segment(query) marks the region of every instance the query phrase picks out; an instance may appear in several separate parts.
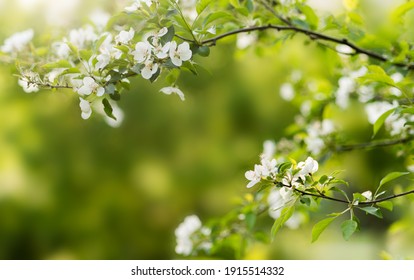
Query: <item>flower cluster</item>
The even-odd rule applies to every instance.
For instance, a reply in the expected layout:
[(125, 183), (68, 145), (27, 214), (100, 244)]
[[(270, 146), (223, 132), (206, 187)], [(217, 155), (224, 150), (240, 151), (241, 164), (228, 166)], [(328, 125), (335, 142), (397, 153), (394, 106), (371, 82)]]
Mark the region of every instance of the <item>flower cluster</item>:
[[(169, 28), (150, 25), (122, 26), (117, 25), (107, 31), (103, 29), (108, 23), (109, 18), (108, 14), (100, 15), (93, 14), (92, 23), (80, 28), (70, 30), (66, 37), (51, 43), (51, 51), (44, 60), (37, 63), (29, 69), (20, 69), (20, 76), (19, 83), (26, 92), (34, 92), (42, 88), (67, 88), (72, 89), (78, 94), (80, 101), (81, 116), (85, 119), (89, 118), (94, 110), (103, 111), (109, 117), (115, 119), (113, 112), (113, 103), (108, 100), (119, 100), (121, 91), (129, 88), (130, 78), (134, 76), (139, 76), (154, 83), (164, 70), (167, 72), (184, 67), (193, 67), (190, 61), (193, 55), (189, 42), (178, 42), (174, 40), (175, 31), (173, 25)], [(36, 47), (31, 43), (34, 33), (32, 29), (14, 34), (8, 38), (1, 47), (1, 51), (13, 58), (18, 58), (30, 45), (35, 51)], [(127, 16), (132, 13), (144, 18), (150, 10), (155, 12), (159, 4), (157, 1), (145, 0), (135, 0), (125, 10)], [(160, 91), (166, 95), (177, 94), (181, 100), (185, 99), (182, 91), (177, 87), (176, 82), (178, 75), (168, 81), (171, 86), (163, 87)], [(185, 1), (181, 4), (189, 8), (191, 3)], [(99, 110), (98, 102), (105, 110)]]
[(183, 222), (179, 225), (175, 231), (176, 239), (177, 244), (175, 249), (176, 253), (187, 256), (191, 254), (194, 248), (194, 243), (197, 243), (197, 248), (202, 249), (208, 250), (211, 246), (211, 242), (207, 241), (199, 240), (209, 236), (211, 231), (207, 228), (202, 226), (200, 219), (196, 215), (192, 215), (186, 217)]
[(307, 129), (307, 136), (305, 139), (306, 148), (311, 154), (316, 155), (320, 154), (322, 150), (326, 147), (326, 141), (331, 134), (335, 132), (335, 126), (332, 120), (328, 119), (324, 119), (323, 121), (317, 121), (310, 123)]

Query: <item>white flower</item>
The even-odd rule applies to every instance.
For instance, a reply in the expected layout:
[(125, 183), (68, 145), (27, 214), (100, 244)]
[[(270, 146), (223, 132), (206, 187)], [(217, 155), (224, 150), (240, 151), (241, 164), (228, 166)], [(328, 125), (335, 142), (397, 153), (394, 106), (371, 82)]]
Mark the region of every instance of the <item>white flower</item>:
[(325, 147), (325, 143), (321, 138), (317, 137), (307, 137), (305, 140), (306, 146), (308, 151), (315, 155), (318, 155)]
[(348, 107), (349, 101), (349, 96), (355, 89), (356, 84), (354, 80), (355, 79), (353, 79), (349, 77), (341, 77), (338, 82), (339, 83), (339, 87), (336, 93), (336, 103), (340, 108), (345, 109)]
[(202, 225), (202, 224), (199, 218), (195, 215), (190, 215), (192, 216), (187, 216), (184, 220), (184, 222), (179, 225), (175, 232), (177, 244), (175, 250), (177, 254), (188, 255), (190, 255), (193, 249), (193, 243), (191, 239), (191, 235), (193, 235), (196, 231), (201, 229)]
[(290, 101), (294, 98), (295, 94), (293, 87), (290, 83), (284, 83), (280, 88), (280, 95), (284, 100), (289, 101)]
[(245, 174), (246, 179), (250, 181), (247, 186), (247, 188), (251, 188), (252, 187), (261, 181), (262, 177), (274, 177), (278, 171), (277, 166), (277, 160), (273, 159), (262, 158), (261, 163), (261, 165), (256, 164), (254, 168), (254, 170), (247, 171)]
[(22, 78), (18, 80), (18, 83), (23, 89), (26, 93), (37, 92), (39, 89), (38, 85), (34, 84), (23, 78)]
[(178, 67), (182, 65), (182, 62), (191, 59), (192, 53), (189, 46), (188, 42), (184, 42), (177, 47), (177, 43), (173, 40), (170, 45), (170, 52), (169, 52), (172, 63)]
[(125, 11), (132, 13), (133, 12), (137, 10), (142, 7), (142, 3), (145, 3), (149, 8), (152, 4), (152, 0), (135, 0), (130, 6), (126, 7), (125, 6)]
[(31, 29), (29, 29), (24, 31), (16, 33), (11, 36), (5, 40), (4, 44), (1, 48), (1, 52), (2, 51), (5, 53), (9, 53), (18, 52), (22, 51), (30, 42), (33, 38), (35, 32)]
[(154, 53), (156, 57), (160, 59), (164, 59), (168, 57), (171, 43), (169, 42), (167, 42), (164, 46), (158, 45), (154, 48)]
[(96, 59), (97, 59), (97, 61), (96, 66), (95, 64), (96, 69), (101, 70), (106, 67), (109, 63), (111, 59), (111, 55), (107, 53), (102, 53), (98, 55)]
[(152, 46), (147, 42), (138, 42), (135, 47), (135, 50), (130, 53), (133, 55), (134, 55), (134, 59), (137, 63), (141, 63), (145, 61), (150, 58), (151, 54), (151, 50)]
[(52, 45), (52, 49), (53, 48), (55, 54), (60, 58), (67, 58), (69, 55), (71, 51), (71, 50), (67, 44), (68, 43), (62, 42), (57, 42)]
[(71, 43), (78, 48), (81, 49), (85, 48), (87, 43), (96, 41), (99, 38), (93, 30), (92, 26), (86, 26), (88, 27), (77, 29), (71, 30), (69, 34), (69, 39), (70, 43)]
[(92, 77), (85, 77), (84, 79), (83, 77), (83, 82), (82, 86), (76, 91), (81, 95), (89, 95), (94, 92), (98, 95), (96, 96), (101, 96), (105, 93), (105, 89), (97, 83), (96, 82)]
[(301, 183), (299, 181), (298, 174), (292, 175), (292, 171), (290, 168), (285, 174), (285, 175), (282, 179), (282, 185), (295, 188), (299, 187)]
[(372, 201), (372, 192), (370, 191), (366, 191), (361, 194), (361, 195), (365, 197), (367, 200), (368, 201)]
[(45, 77), (50, 83), (54, 83), (55, 81), (67, 68), (55, 68), (47, 74), (46, 73)]
[(336, 49), (337, 52), (343, 54), (350, 55), (348, 54), (353, 54), (354, 52), (354, 50), (350, 47), (347, 45), (342, 44), (338, 44), (335, 49)]
[(261, 181), (262, 175), (262, 171), (263, 167), (260, 165), (255, 164), (254, 170), (247, 171), (245, 174), (246, 179), (250, 181), (247, 185), (247, 188), (251, 188), (252, 187)]
[(262, 174), (261, 175), (265, 177), (274, 176), (277, 172), (277, 161), (274, 159), (269, 159), (263, 158), (261, 161), (262, 170)]
[[(397, 83), (401, 82), (404, 78), (404, 77), (401, 73), (397, 72), (391, 75), (391, 79), (396, 83)], [(398, 97), (402, 95), (402, 94), (401, 90), (395, 87), (391, 87), (390, 91), (391, 93), (392, 94)]]
[(79, 105), (82, 112), (81, 115), (82, 118), (86, 120), (87, 119), (91, 116), (92, 112), (92, 110), (89, 102), (86, 100), (80, 97), (80, 103)]
[(239, 33), (238, 35), (237, 33), (237, 38), (236, 45), (238, 49), (244, 49), (255, 43), (257, 40), (257, 34), (255, 33)]
[(305, 139), (305, 142), (307, 146), (307, 150), (311, 153), (316, 155), (320, 153), (325, 146), (325, 142), (324, 142), (322, 137), (326, 137), (327, 136), (335, 131), (335, 127), (333, 122), (332, 121), (328, 119), (324, 119), (322, 122), (318, 121), (314, 122), (310, 124), (307, 130), (308, 135)]
[(158, 71), (159, 67), (158, 63), (156, 63), (153, 61), (149, 59), (145, 61), (145, 63), (144, 67), (141, 71), (141, 74), (144, 79), (149, 79)]
[(143, 40), (146, 41), (152, 40), (151, 41), (154, 46), (158, 46), (159, 44), (160, 38), (167, 34), (168, 32), (168, 28), (166, 27), (162, 27), (158, 32), (154, 31), (151, 31), (147, 33), (143, 36)]
[(185, 99), (184, 93), (178, 88), (176, 87), (165, 87), (161, 89), (160, 88), (160, 92), (161, 92), (167, 95), (171, 95), (173, 93), (177, 94), (183, 102)]
[(310, 157), (309, 157), (304, 161), (306, 162), (299, 162), (298, 164), (298, 168), (301, 170), (296, 175), (302, 177), (317, 172), (318, 168), (318, 162), (312, 158)]
[(39, 81), (39, 75), (33, 72), (25, 72), (23, 76), (18, 80), (18, 83), (23, 89), (26, 93), (36, 92), (39, 90), (39, 86), (35, 83)]
[(135, 34), (135, 32), (133, 28), (131, 27), (129, 31), (124, 31), (126, 30), (121, 31), (115, 38), (115, 40), (117, 43), (118, 44), (128, 44), (133, 38)]
[(276, 151), (276, 146), (275, 142), (270, 140), (266, 140), (263, 144), (263, 153), (261, 154), (261, 158), (264, 159), (268, 159), (268, 160), (272, 159)]

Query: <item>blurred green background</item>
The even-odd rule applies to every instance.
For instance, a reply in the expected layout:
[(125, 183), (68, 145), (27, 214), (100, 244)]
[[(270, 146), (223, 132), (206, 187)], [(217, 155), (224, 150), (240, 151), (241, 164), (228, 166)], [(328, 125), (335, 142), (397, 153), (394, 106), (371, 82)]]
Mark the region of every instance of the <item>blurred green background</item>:
[[(244, 172), (252, 168), (262, 150), (263, 140), (281, 138), (286, 127), (293, 122), (296, 109), (279, 98), (279, 87), (296, 67), (322, 74), (328, 62), (318, 61), (318, 51), (304, 48), (301, 42), (293, 41), (256, 51), (236, 52), (234, 41), (230, 40), (213, 49), (211, 58), (198, 60), (213, 74), (202, 72), (197, 78), (189, 74), (182, 77), (180, 86), (186, 94), (186, 101), (182, 102), (175, 96), (166, 96), (158, 92), (158, 87), (139, 79), (134, 80), (132, 90), (124, 94), (119, 104), (125, 113), (125, 121), (120, 128), (111, 128), (95, 113), (90, 120), (82, 121), (75, 93), (67, 91), (43, 91), (33, 94), (24, 93), (19, 87), (10, 67), (1, 65), (0, 73), (0, 259), (171, 259), (179, 257), (174, 253), (175, 241), (174, 230), (184, 217), (193, 213), (199, 215), (203, 221), (224, 214), (232, 208), (234, 198), (248, 193)], [(400, 223), (393, 226), (392, 232), (386, 230), (392, 221), (401, 218), (409, 222), (414, 220), (412, 204), (401, 202), (402, 206), (392, 214), (386, 213), (384, 222), (373, 219), (364, 220), (363, 231), (358, 233), (347, 243), (342, 239), (339, 224), (331, 227), (316, 244), (310, 244), (311, 223), (295, 231), (285, 229), (271, 245), (255, 244), (250, 247), (246, 258), (261, 259), (275, 258), (288, 259), (376, 259), (389, 256), (396, 258), (412, 257), (414, 229)], [(63, 10), (57, 30), (79, 26), (96, 7), (111, 11), (120, 9), (126, 1), (58, 1), (29, 5), (29, 1), (0, 0), (0, 41), (15, 32), (33, 27), (38, 35), (53, 31), (49, 14), (59, 15), (59, 5)], [(380, 178), (374, 165), (370, 164), (374, 156), (383, 160), (391, 156), (384, 153), (358, 154), (349, 160), (351, 166), (358, 159), (369, 181)], [(326, 204), (325, 209), (334, 209), (336, 205)], [(74, 8), (63, 6), (73, 2)], [(333, 159), (339, 161), (350, 155)], [(263, 217), (269, 226), (271, 220)], [(323, 212), (315, 217), (323, 218)]]

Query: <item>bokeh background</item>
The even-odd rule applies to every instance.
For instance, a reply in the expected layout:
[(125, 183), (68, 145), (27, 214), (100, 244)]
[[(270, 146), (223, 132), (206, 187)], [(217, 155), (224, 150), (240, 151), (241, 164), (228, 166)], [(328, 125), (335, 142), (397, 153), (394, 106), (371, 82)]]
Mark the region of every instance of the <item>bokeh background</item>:
[[(43, 91), (33, 94), (24, 93), (18, 86), (11, 66), (0, 65), (0, 259), (169, 259), (180, 258), (174, 252), (175, 243), (174, 230), (188, 214), (198, 214), (203, 221), (222, 215), (231, 210), (235, 199), (251, 191), (245, 188), (244, 172), (257, 163), (264, 139), (279, 139), (294, 120), (297, 109), (279, 98), (279, 87), (295, 69), (307, 63), (304, 71), (325, 72), (328, 62), (318, 60), (318, 50), (304, 47), (302, 41), (294, 40), (281, 45), (244, 51), (235, 51), (235, 40), (230, 40), (213, 49), (211, 58), (198, 60), (212, 73), (201, 72), (199, 76), (184, 75), (179, 85), (186, 94), (186, 101), (182, 102), (175, 96), (165, 96), (149, 83), (139, 79), (134, 80), (131, 90), (124, 94), (119, 104), (125, 113), (124, 123), (118, 128), (109, 127), (96, 113), (89, 121), (82, 120), (75, 93), (68, 91)], [(284, 229), (272, 244), (252, 244), (245, 258), (262, 259), (274, 258), (287, 259), (350, 259), (413, 258), (413, 227), (406, 226), (414, 220), (413, 202), (399, 202), (393, 213), (386, 213), (384, 221), (363, 218), (363, 229), (347, 242), (342, 239), (339, 223), (328, 229), (317, 243), (311, 245), (310, 240), (312, 222), (295, 231)], [(79, 26), (98, 8), (105, 11), (120, 11), (127, 1), (90, 0), (86, 1), (0, 0), (0, 41), (16, 32), (31, 28), (40, 36)], [(384, 151), (336, 157), (353, 166), (357, 161), (364, 181), (371, 183), (381, 178), (382, 167), (373, 163), (395, 161), (396, 168), (404, 166)], [(329, 6), (318, 3), (322, 9), (334, 11), (341, 8), (340, 1), (328, 1), (337, 3)], [(329, 211), (336, 207), (328, 203), (323, 206)], [(314, 215), (316, 219), (324, 217), (323, 211)], [(271, 226), (271, 219), (265, 216), (264, 221)], [(391, 223), (400, 219), (405, 222)]]

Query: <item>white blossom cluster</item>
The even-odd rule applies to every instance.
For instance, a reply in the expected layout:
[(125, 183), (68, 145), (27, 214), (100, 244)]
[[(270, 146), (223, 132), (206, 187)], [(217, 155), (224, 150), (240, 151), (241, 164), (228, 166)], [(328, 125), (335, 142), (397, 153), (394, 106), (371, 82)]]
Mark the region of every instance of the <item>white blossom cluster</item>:
[[(318, 162), (311, 157), (309, 157), (304, 161), (300, 162), (296, 165), (292, 165), (289, 169), (283, 170), (283, 174), (277, 174), (280, 172), (278, 168), (276, 160), (271, 158), (274, 157), (276, 150), (276, 144), (272, 141), (266, 140), (263, 145), (264, 151), (261, 155), (261, 164), (256, 164), (254, 170), (246, 171), (245, 176), (249, 181), (246, 188), (250, 188), (263, 180), (270, 181), (281, 184), (281, 187), (277, 187), (272, 189), (268, 196), (267, 201), (269, 208), (268, 212), (270, 217), (274, 219), (279, 218), (284, 207), (291, 203), (293, 203), (297, 196), (294, 191), (294, 189), (304, 186), (307, 178), (318, 171), (319, 166)], [(296, 212), (286, 221), (286, 226), (292, 229), (297, 229), (304, 219), (303, 214)]]
[(325, 139), (330, 135), (335, 132), (335, 126), (332, 120), (328, 119), (324, 119), (323, 121), (316, 121), (308, 125), (307, 130), (307, 136), (305, 140), (307, 151), (314, 155), (320, 154), (322, 150), (326, 147)]
[(340, 108), (345, 109), (349, 106), (349, 102), (350, 94), (356, 91), (356, 90), (358, 86), (356, 79), (366, 74), (367, 72), (367, 67), (363, 67), (358, 70), (350, 73), (349, 74), (349, 75), (344, 76), (339, 79), (338, 84), (338, 88), (335, 95), (336, 97), (336, 103)]
[[(177, 244), (175, 249), (176, 253), (182, 255), (187, 256), (191, 254), (194, 248), (194, 243), (197, 242), (197, 248), (207, 250), (211, 248), (212, 244), (208, 241), (199, 240), (200, 236), (205, 238), (209, 236), (212, 231), (206, 227), (203, 227), (201, 222), (197, 215), (192, 215), (186, 217), (183, 222), (179, 225), (175, 231), (176, 239)], [(199, 233), (199, 236), (196, 234)]]
[[(51, 44), (51, 52), (47, 58), (46, 66), (37, 73), (35, 69), (21, 69), (19, 84), (27, 92), (37, 92), (41, 87), (52, 88), (71, 88), (78, 94), (82, 119), (88, 119), (96, 109), (94, 105), (106, 98), (111, 108), (115, 106), (110, 97), (122, 89), (121, 84), (126, 85), (130, 83), (129, 78), (138, 75), (147, 80), (155, 81), (164, 69), (181, 68), (183, 64), (191, 59), (193, 55), (188, 42), (180, 43), (174, 40), (170, 33), (168, 39), (163, 38), (170, 32), (166, 27), (155, 30), (145, 31), (131, 27), (127, 29), (118, 30), (114, 33), (102, 31), (109, 19), (109, 14), (94, 14), (92, 20), (95, 24), (89, 24), (81, 28), (70, 30), (67, 36), (62, 39)], [(29, 48), (34, 35), (33, 29), (29, 29), (15, 34), (9, 37), (0, 48), (1, 52), (16, 58)], [(130, 13), (138, 11), (144, 7), (150, 8), (158, 1), (144, 0), (135, 0), (124, 10)], [(174, 84), (163, 88), (159, 91), (167, 95), (177, 94), (181, 100), (185, 99), (183, 92)], [(190, 8), (188, 1), (182, 1), (181, 5)], [(40, 73), (46, 69), (48, 73)], [(195, 0), (193, 4), (195, 8)]]

